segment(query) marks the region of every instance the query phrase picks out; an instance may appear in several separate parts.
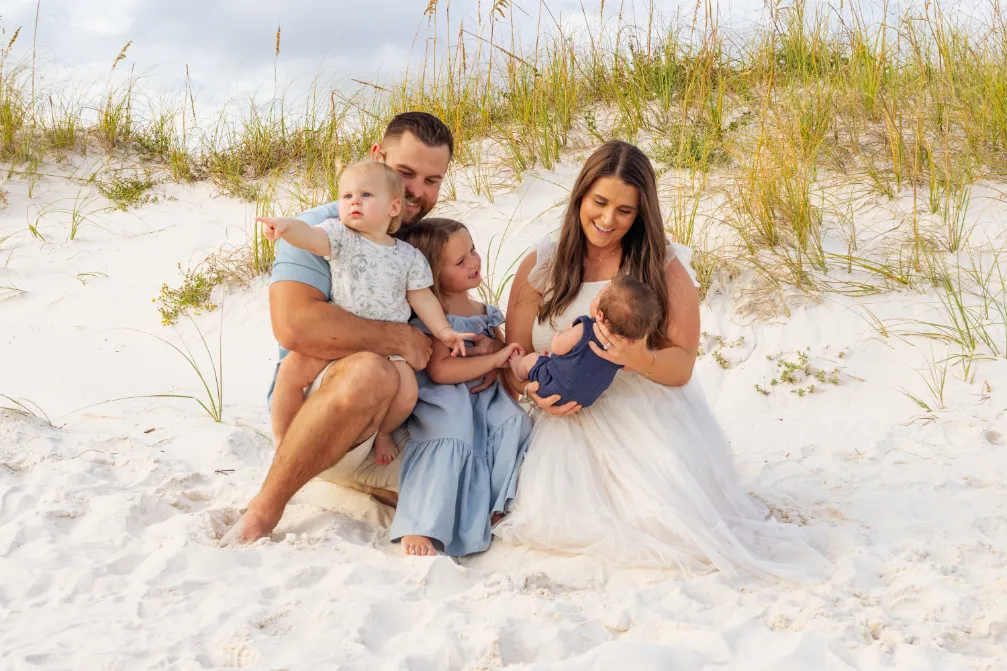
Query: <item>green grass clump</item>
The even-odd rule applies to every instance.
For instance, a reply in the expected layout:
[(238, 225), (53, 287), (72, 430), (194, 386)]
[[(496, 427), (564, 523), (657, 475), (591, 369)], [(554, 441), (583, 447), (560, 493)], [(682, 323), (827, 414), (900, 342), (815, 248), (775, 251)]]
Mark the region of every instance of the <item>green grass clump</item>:
[(113, 203), (118, 210), (125, 211), (132, 207), (138, 207), (151, 202), (156, 202), (156, 196), (152, 196), (148, 193), (157, 183), (149, 174), (124, 176), (116, 175), (108, 182), (99, 182), (97, 186), (100, 193)]
[(182, 285), (177, 288), (171, 288), (166, 283), (162, 285), (159, 297), (153, 299), (162, 317), (162, 325), (174, 325), (181, 316), (191, 310), (197, 314), (204, 312), (211, 312), (218, 307), (210, 301), (212, 290), (220, 284), (223, 278), (221, 272), (212, 267), (192, 269), (183, 271), (179, 263), (178, 268), (183, 277)]

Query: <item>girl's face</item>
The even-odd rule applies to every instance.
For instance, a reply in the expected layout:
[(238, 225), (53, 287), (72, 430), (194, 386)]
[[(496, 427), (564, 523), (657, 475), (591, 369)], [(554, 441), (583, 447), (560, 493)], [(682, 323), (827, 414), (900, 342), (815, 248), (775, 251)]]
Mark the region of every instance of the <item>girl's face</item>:
[(461, 293), (477, 288), (482, 281), (481, 272), (481, 259), (467, 230), (463, 229), (451, 234), (441, 256), (441, 265), (439, 277), (440, 291), (445, 294)]
[(619, 244), (634, 223), (639, 209), (639, 194), (636, 188), (613, 176), (605, 176), (595, 180), (582, 199), (580, 207), (580, 218), (582, 230), (590, 246), (602, 249), (610, 249)]

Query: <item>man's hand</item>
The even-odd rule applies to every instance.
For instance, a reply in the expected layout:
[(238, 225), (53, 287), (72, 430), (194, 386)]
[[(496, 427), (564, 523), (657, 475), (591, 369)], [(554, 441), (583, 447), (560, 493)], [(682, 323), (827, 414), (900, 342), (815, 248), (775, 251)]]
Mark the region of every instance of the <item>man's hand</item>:
[(473, 346), (466, 348), (467, 355), (472, 356), (482, 356), (496, 353), (505, 347), (502, 342), (483, 333), (479, 333), (475, 337), (471, 339)]
[(479, 384), (469, 390), (473, 394), (477, 394), (489, 388), (497, 381), (499, 374), (499, 369), (495, 369), (484, 376)]
[(412, 326), (407, 326), (403, 334), (404, 339), (398, 352), (406, 361), (409, 366), (415, 371), (419, 371), (425, 369), (432, 354), (432, 346), (431, 339), (425, 334)]

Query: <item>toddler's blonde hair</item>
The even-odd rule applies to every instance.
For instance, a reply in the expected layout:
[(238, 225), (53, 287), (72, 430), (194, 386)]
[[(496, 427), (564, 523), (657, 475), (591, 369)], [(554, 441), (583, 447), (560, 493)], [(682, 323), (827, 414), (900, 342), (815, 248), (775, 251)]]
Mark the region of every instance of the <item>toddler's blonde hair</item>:
[(405, 190), (403, 181), (399, 173), (382, 162), (368, 159), (356, 162), (346, 167), (341, 175), (340, 180), (352, 171), (377, 175), (383, 178), (385, 187), (392, 199), (398, 199), (400, 203), (400, 213), (391, 219), (387, 232), (394, 235), (401, 226), (405, 208)]

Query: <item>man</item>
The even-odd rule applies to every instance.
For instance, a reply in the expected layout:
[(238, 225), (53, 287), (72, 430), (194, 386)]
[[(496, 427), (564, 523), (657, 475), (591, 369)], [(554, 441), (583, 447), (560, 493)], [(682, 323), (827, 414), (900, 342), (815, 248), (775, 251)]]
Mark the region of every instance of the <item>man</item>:
[[(286, 504), (300, 488), (315, 476), (374, 492), (397, 489), (399, 458), (387, 467), (377, 466), (370, 453), (378, 426), (397, 388), (398, 376), (386, 356), (400, 354), (415, 371), (424, 369), (432, 352), (428, 337), (409, 325), (363, 320), (330, 303), (330, 272), (326, 260), (279, 241), (270, 290), (270, 313), (273, 332), (280, 346), (280, 359), (290, 350), (333, 361), (311, 385), (306, 402), (290, 426), (258, 494), (251, 500), (243, 517), (223, 539), (224, 544), (250, 542), (269, 535), (280, 520)], [(432, 211), (453, 153), (453, 134), (437, 117), (420, 111), (397, 115), (388, 125), (382, 140), (371, 148), (371, 157), (393, 167), (403, 178), (406, 196), (403, 229)], [(310, 210), (297, 217), (313, 226), (338, 215), (338, 203), (333, 202)], [(480, 349), (497, 346), (480, 342)]]

